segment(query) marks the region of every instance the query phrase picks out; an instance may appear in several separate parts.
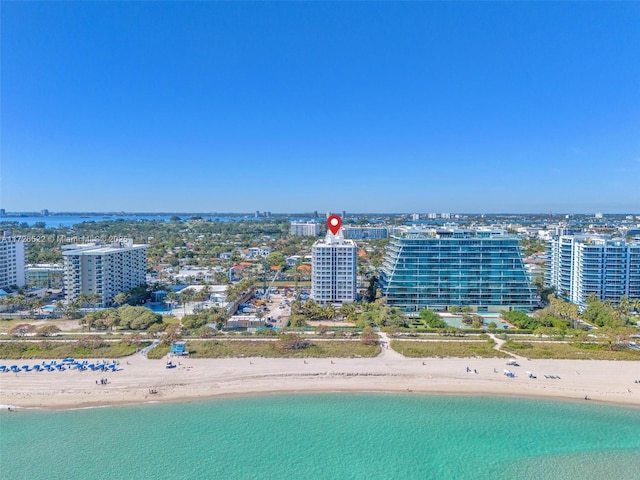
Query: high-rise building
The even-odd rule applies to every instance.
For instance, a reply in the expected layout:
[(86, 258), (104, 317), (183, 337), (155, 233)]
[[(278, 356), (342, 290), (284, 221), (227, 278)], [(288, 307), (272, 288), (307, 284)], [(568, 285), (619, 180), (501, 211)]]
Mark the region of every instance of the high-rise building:
[(321, 305), (331, 304), (338, 305), (356, 300), (357, 254), (357, 248), (354, 240), (345, 240), (340, 230), (336, 236), (329, 232), (324, 239), (316, 241), (312, 248), (312, 279), (311, 298)]
[(5, 216), (6, 214), (6, 210), (4, 209), (0, 209), (0, 216)]
[(62, 251), (64, 262), (64, 280), (66, 299), (72, 301), (83, 293), (89, 295), (97, 293), (100, 299), (99, 306), (109, 306), (117, 293), (126, 292), (145, 283), (146, 279), (146, 252), (148, 245), (140, 244), (135, 246), (131, 240), (108, 245), (92, 244), (82, 244), (63, 246)]
[(350, 226), (348, 227), (343, 227), (343, 231), (345, 239), (380, 239), (388, 237), (388, 229), (385, 227), (374, 227), (370, 226), (354, 227)]
[(291, 235), (296, 236), (318, 236), (320, 233), (320, 224), (317, 222), (311, 222), (291, 221), (290, 231)]
[(624, 239), (601, 236), (575, 235), (561, 235), (550, 240), (548, 250), (548, 261), (545, 282), (547, 286), (555, 287), (557, 295), (583, 307), (587, 299), (592, 292), (601, 301), (609, 300), (616, 305), (621, 297), (640, 298), (640, 243), (627, 243)]
[(381, 272), (381, 287), (388, 304), (399, 307), (406, 314), (414, 314), (425, 308), (443, 311), (449, 306), (470, 306), (480, 311), (518, 310), (531, 311), (537, 302), (536, 294), (524, 265), (517, 238), (501, 230), (481, 231), (433, 229), (412, 229), (393, 235), (387, 249)]
[(25, 249), (24, 238), (7, 235), (5, 236), (0, 236), (0, 288), (4, 289), (12, 286), (23, 287), (25, 284)]

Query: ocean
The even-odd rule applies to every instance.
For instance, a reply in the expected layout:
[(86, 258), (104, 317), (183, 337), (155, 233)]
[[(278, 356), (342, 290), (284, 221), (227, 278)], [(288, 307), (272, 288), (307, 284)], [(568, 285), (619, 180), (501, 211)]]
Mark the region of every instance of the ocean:
[[(52, 215), (50, 216), (6, 216), (0, 217), (0, 224), (14, 222), (25, 223), (29, 226), (33, 226), (36, 222), (45, 222), (45, 228), (68, 227), (85, 222), (98, 222), (107, 221), (112, 222), (117, 220), (136, 221), (144, 220), (168, 222), (173, 215)], [(261, 218), (255, 218), (251, 216), (237, 217), (217, 217), (202, 215), (202, 218), (207, 220), (224, 222), (246, 220), (264, 220)], [(183, 215), (179, 217), (183, 220), (189, 219), (192, 215)]]
[(272, 395), (202, 401), (59, 411), (25, 411), (0, 414), (0, 470), (2, 479), (201, 479), (534, 479), (640, 479), (640, 409), (594, 404), (488, 397), (434, 396), (411, 394), (324, 394)]

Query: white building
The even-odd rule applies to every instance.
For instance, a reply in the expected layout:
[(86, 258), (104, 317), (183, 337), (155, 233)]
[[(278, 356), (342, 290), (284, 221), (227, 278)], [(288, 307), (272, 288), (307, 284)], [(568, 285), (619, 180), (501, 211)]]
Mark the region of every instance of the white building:
[(63, 246), (62, 253), (64, 260), (64, 280), (66, 300), (71, 301), (83, 293), (89, 295), (96, 293), (101, 297), (100, 306), (107, 306), (111, 304), (115, 295), (122, 292), (126, 292), (145, 283), (147, 266), (146, 253), (148, 246), (144, 244), (134, 245), (131, 240), (108, 245), (94, 244), (78, 244)]
[(344, 236), (347, 239), (382, 239), (388, 237), (388, 230), (386, 227), (364, 226), (351, 226), (343, 228)]
[(22, 287), (26, 284), (25, 271), (25, 247), (23, 237), (7, 236), (0, 236), (0, 288), (5, 288), (14, 286)]
[(296, 236), (318, 236), (320, 233), (320, 224), (317, 222), (310, 222), (292, 221), (291, 224), (290, 231), (291, 235)]
[(28, 285), (33, 286), (37, 286), (49, 288), (59, 288), (63, 287), (64, 269), (60, 264), (38, 264), (34, 265), (30, 265), (26, 267), (26, 280)]
[(584, 307), (587, 298), (592, 292), (602, 301), (609, 300), (616, 305), (623, 296), (631, 298), (640, 298), (640, 243), (627, 243), (624, 239), (582, 235), (564, 235), (550, 240), (548, 254), (549, 258), (545, 280), (547, 286), (554, 286), (559, 296)]
[(336, 236), (328, 232), (324, 239), (316, 241), (312, 248), (312, 279), (311, 298), (321, 305), (331, 304), (338, 305), (356, 300), (357, 254), (357, 248), (354, 240), (345, 240), (341, 230)]

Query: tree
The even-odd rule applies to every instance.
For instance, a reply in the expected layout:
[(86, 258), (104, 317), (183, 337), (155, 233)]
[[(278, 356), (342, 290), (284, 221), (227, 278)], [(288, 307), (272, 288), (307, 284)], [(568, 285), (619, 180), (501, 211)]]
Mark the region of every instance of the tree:
[(420, 318), (425, 324), (431, 328), (446, 328), (447, 325), (438, 314), (428, 309), (422, 309), (419, 314)]
[(620, 298), (620, 299), (617, 306), (616, 305), (615, 309), (620, 319), (626, 319), (627, 315), (627, 314), (631, 309), (631, 301), (630, 301), (628, 296), (624, 296)]
[(327, 326), (321, 324), (317, 326), (315, 332), (319, 335), (323, 335), (329, 331), (330, 331), (330, 328)]
[(265, 260), (270, 267), (279, 266), (282, 270), (286, 264), (286, 260), (282, 252), (278, 251), (275, 251), (268, 254)]
[(179, 302), (179, 298), (175, 291), (172, 290), (166, 295), (165, 300), (171, 305)]
[(49, 324), (48, 325), (44, 325), (38, 328), (37, 330), (37, 334), (44, 337), (54, 336), (61, 331), (60, 328), (55, 325)]
[(282, 334), (279, 339), (277, 343), (277, 347), (282, 350), (300, 350), (305, 349), (311, 346), (311, 342), (299, 335), (295, 334)]
[(119, 326), (121, 321), (121, 319), (118, 310), (112, 309), (113, 310), (109, 310), (106, 316), (105, 321), (105, 326), (111, 330), (115, 327)]
[(365, 345), (377, 345), (379, 337), (374, 328), (370, 326), (365, 326), (362, 332), (361, 338), (361, 342)]
[(120, 292), (114, 296), (114, 303), (118, 306), (120, 306), (127, 302), (129, 298), (128, 294), (124, 292)]
[(339, 312), (343, 317), (349, 321), (355, 321), (356, 308), (354, 304), (352, 303), (343, 303), (340, 307)]
[(17, 337), (23, 337), (36, 331), (36, 326), (31, 324), (20, 324), (16, 325), (8, 331), (8, 334)]
[(182, 290), (179, 295), (181, 303), (182, 303), (183, 307), (183, 314), (186, 314), (186, 304), (194, 300), (196, 294), (195, 293), (193, 289), (187, 288), (183, 290)]
[(162, 323), (156, 323), (152, 325), (147, 329), (147, 334), (157, 338), (158, 337), (164, 332), (167, 325)]
[(369, 279), (369, 285), (364, 295), (364, 300), (367, 302), (373, 302), (376, 300), (377, 296), (377, 277), (373, 276)]

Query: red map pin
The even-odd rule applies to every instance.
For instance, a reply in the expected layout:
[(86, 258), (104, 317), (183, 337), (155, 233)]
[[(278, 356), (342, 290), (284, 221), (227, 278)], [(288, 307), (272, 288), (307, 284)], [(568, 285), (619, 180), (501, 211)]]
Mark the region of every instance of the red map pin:
[(341, 220), (340, 216), (336, 215), (330, 215), (327, 220), (327, 224), (328, 228), (334, 236), (337, 234), (342, 224), (342, 220)]

